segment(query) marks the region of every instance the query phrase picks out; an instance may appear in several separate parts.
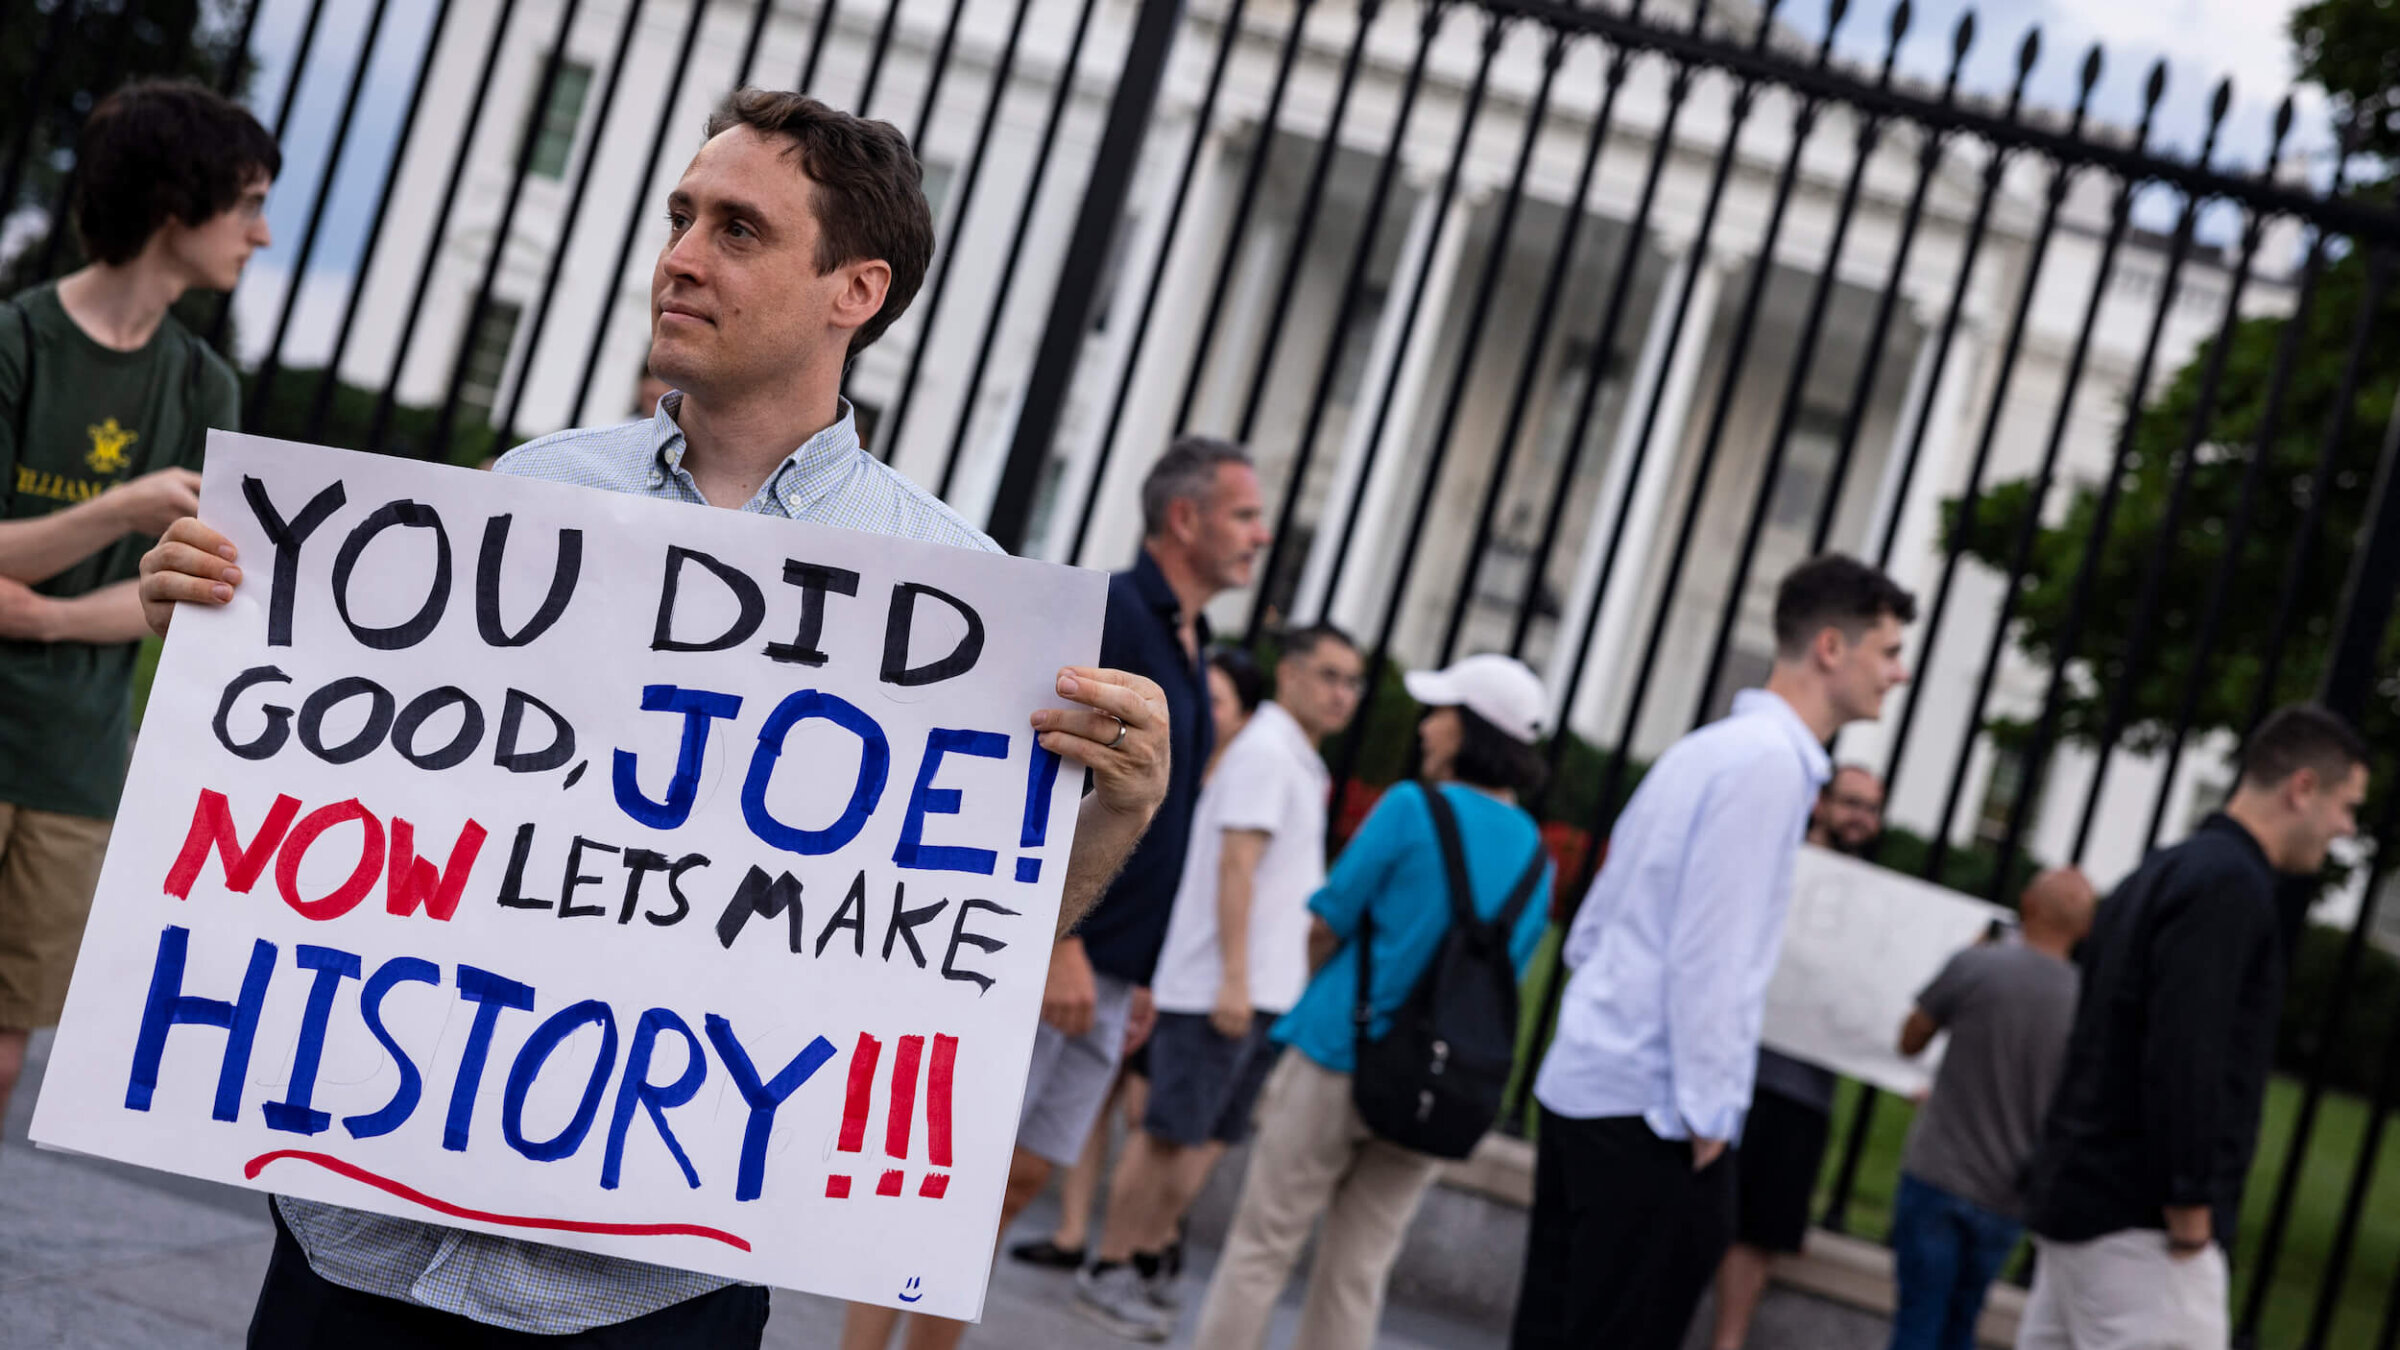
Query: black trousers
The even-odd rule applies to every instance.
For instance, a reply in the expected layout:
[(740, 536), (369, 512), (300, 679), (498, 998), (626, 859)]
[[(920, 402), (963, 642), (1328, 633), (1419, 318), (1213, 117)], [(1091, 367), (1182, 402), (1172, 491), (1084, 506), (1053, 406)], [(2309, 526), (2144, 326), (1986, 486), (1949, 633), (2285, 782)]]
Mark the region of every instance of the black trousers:
[(732, 1285), (624, 1322), (564, 1336), (541, 1335), (488, 1326), (457, 1315), (346, 1288), (324, 1279), (311, 1269), (304, 1252), (270, 1203), (278, 1234), (248, 1336), (248, 1350), (532, 1350), (663, 1350), (668, 1347), (759, 1347), (769, 1311), (769, 1291), (759, 1286)]
[(1698, 1301), (1731, 1241), (1733, 1218), (1732, 1170), (1724, 1157), (1695, 1173), (1689, 1141), (1661, 1140), (1638, 1116), (1573, 1120), (1542, 1110), (1527, 1263), (1512, 1333), (1511, 1350), (1678, 1350)]

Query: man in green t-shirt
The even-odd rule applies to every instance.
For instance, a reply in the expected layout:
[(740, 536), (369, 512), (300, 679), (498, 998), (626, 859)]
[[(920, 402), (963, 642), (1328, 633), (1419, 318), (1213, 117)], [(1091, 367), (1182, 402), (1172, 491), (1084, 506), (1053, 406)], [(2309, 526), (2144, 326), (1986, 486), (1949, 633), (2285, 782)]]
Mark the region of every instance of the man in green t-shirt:
[(195, 511), (205, 431), (236, 426), (240, 391), (232, 369), (168, 312), (188, 289), (232, 290), (252, 252), (270, 243), (262, 207), (281, 158), (273, 139), (247, 111), (193, 82), (144, 81), (123, 87), (93, 110), (79, 141), (73, 223), (91, 264), (0, 305), (0, 1113), (19, 1075), (30, 1030), (54, 1024), (61, 1010), (124, 778), (130, 745), (130, 681), (139, 639), (148, 632), (135, 588), (140, 553), (172, 520)]

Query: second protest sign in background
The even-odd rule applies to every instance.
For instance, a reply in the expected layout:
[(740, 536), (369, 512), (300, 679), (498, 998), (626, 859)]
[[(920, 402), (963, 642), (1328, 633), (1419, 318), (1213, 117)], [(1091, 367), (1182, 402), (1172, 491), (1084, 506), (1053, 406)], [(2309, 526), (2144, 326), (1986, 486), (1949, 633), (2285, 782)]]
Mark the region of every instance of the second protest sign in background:
[(246, 578), (229, 607), (181, 613), (162, 662), (32, 1133), (38, 1142), (236, 1184), (739, 1278), (966, 1318), (979, 1314), (1082, 779), (1032, 743), (1030, 712), (1054, 705), (1058, 669), (1096, 660), (1106, 591), (1102, 575), (881, 536), (216, 433), (201, 513), (239, 547)]

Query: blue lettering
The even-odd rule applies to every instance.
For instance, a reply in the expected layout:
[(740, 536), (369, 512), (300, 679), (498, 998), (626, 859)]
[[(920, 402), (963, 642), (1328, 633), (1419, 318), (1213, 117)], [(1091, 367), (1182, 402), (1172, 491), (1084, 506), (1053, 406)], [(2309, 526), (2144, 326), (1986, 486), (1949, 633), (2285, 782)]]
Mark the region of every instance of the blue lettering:
[(743, 703), (739, 696), (662, 684), (644, 686), (641, 705), (644, 711), (682, 712), (684, 720), (676, 767), (663, 801), (653, 802), (640, 791), (634, 753), (620, 748), (613, 752), (612, 777), (615, 798), (621, 810), (638, 822), (655, 829), (673, 829), (684, 823), (693, 807), (712, 719), (734, 719)]
[(475, 1098), (479, 1092), (493, 1033), (502, 1008), (531, 1009), (534, 1003), (533, 987), (463, 964), (458, 968), (457, 982), (461, 998), (478, 1004), (449, 1104), (442, 1145), (448, 1151), (466, 1150)]
[[(789, 695), (772, 712), (761, 729), (741, 798), (743, 815), (754, 834), (768, 844), (806, 857), (833, 853), (851, 842), (865, 825), (887, 783), (890, 755), (888, 741), (878, 725), (863, 711), (839, 697), (812, 688)], [(805, 830), (782, 823), (767, 810), (766, 794), (787, 735), (796, 724), (812, 718), (824, 718), (854, 733), (861, 741), (862, 755), (858, 778), (843, 814), (823, 830)]]
[(391, 1035), (383, 1019), (382, 1004), (393, 985), (405, 981), (440, 985), (440, 968), (429, 960), (402, 956), (386, 961), (366, 982), (361, 992), (360, 1011), (371, 1033), (396, 1063), (401, 1081), (391, 1100), (377, 1112), (344, 1117), (343, 1126), (354, 1139), (373, 1138), (392, 1132), (409, 1118), (421, 1098), (422, 1076), (411, 1058)]
[(262, 1110), (268, 1128), (314, 1136), (331, 1125), (330, 1113), (312, 1109), (311, 1104), (321, 1061), (323, 1044), (334, 999), (342, 979), (359, 977), (363, 965), (358, 955), (327, 947), (303, 944), (295, 948), (296, 965), (316, 972), (305, 1007), (291, 1078), (283, 1101), (264, 1104)]
[[(618, 1188), (627, 1136), (636, 1105), (646, 1112), (692, 1188), (701, 1184), (695, 1168), (672, 1132), (664, 1112), (693, 1098), (706, 1077), (706, 1060), (698, 1039), (678, 1015), (667, 1009), (654, 1007), (641, 1014), (627, 1055), (625, 1072), (615, 1101), (605, 1149), (601, 1183), (606, 1190)], [(657, 1036), (667, 1030), (682, 1038), (688, 1059), (682, 1074), (671, 1084), (655, 1084), (648, 1080), (648, 1072)]]
[(181, 992), (189, 941), (189, 928), (170, 924), (163, 931), (141, 1022), (125, 1103), (128, 1110), (150, 1110), (169, 1030), (178, 1023), (226, 1028), (228, 1034), (212, 1110), (213, 1119), (230, 1122), (237, 1119), (239, 1103), (266, 991), (275, 965), (276, 947), (263, 939), (255, 941), (239, 995), (233, 1002), (198, 997)]
[(728, 1020), (714, 1013), (704, 1016), (707, 1037), (726, 1066), (749, 1110), (740, 1156), (735, 1200), (752, 1201), (762, 1194), (766, 1150), (778, 1107), (836, 1053), (834, 1046), (821, 1035), (815, 1038), (771, 1080), (762, 1082), (749, 1056), (739, 1043)]
[(927, 815), (959, 813), (963, 796), (959, 790), (932, 786), (945, 754), (961, 754), (1005, 760), (1009, 749), (1009, 737), (1000, 733), (942, 728), (931, 729), (892, 862), (898, 866), (920, 870), (948, 870), (989, 876), (996, 867), (995, 851), (961, 846), (927, 845), (922, 842)]
[[(520, 1048), (505, 1085), (503, 1105), (503, 1131), (509, 1145), (534, 1161), (553, 1161), (574, 1154), (593, 1124), (601, 1096), (617, 1061), (618, 1034), (611, 1009), (601, 1000), (587, 999), (566, 1007), (542, 1022)], [(531, 1086), (557, 1046), (586, 1023), (596, 1023), (603, 1031), (602, 1043), (579, 1106), (566, 1126), (549, 1141), (531, 1141), (523, 1133), (523, 1107)]]

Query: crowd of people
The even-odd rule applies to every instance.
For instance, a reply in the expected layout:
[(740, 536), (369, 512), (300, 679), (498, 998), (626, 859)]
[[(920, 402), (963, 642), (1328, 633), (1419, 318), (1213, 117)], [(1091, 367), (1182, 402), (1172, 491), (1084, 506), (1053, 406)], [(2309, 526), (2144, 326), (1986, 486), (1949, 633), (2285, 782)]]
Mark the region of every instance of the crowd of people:
[[(1514, 992), (1552, 920), (1556, 873), (1525, 800), (1541, 786), (1557, 697), (1520, 661), (1488, 654), (1404, 676), (1419, 711), (1412, 764), (1327, 864), (1332, 783), (1322, 748), (1351, 725), (1377, 673), (1353, 636), (1320, 621), (1273, 634), (1271, 672), (1210, 631), (1211, 601), (1252, 586), (1268, 533), (1259, 476), (1242, 446), (1186, 436), (1160, 452), (1141, 489), (1142, 552), (1110, 585), (1100, 665), (1061, 673), (1062, 710), (1031, 715), (1042, 744), (1090, 771), (1022, 1101), (1000, 1230), (1063, 1176), (1060, 1225), (1009, 1254), (1069, 1273), (1061, 1298), (1128, 1339), (1166, 1340), (1183, 1317), (1182, 1223), (1229, 1148), (1249, 1144), (1237, 1205), (1195, 1321), (1203, 1350), (1255, 1350), (1310, 1235), (1316, 1240), (1295, 1344), (1313, 1350), (1372, 1345), (1398, 1250), (1441, 1165), (1492, 1124), (1516, 1029)], [(1894, 1219), (1897, 1349), (1972, 1345), (1986, 1290), (2029, 1229), (2037, 1255), (2023, 1350), (2226, 1346), (2226, 1243), (2256, 1134), (2290, 947), (2330, 842), (2353, 831), (2368, 755), (2340, 718), (2311, 706), (2280, 710), (2249, 735), (2233, 797), (2185, 842), (2154, 854), (2105, 901), (2071, 868), (2034, 878), (2014, 924), (1932, 971), (1895, 1041), (1905, 1056), (1948, 1045), (1908, 1140)], [(1618, 816), (1587, 892), (1562, 898), (1564, 976), (1555, 1039), (1538, 1051), (1533, 1196), (1512, 1347), (1677, 1347), (1712, 1284), (1717, 1350), (1740, 1347), (1776, 1260), (1801, 1248), (1832, 1117), (1833, 1072), (1762, 1048), (1762, 1012), (1802, 844), (1866, 855), (1881, 832), (1884, 785), (1827, 748), (1901, 684), (1914, 598), (1873, 566), (1827, 554), (1781, 578), (1768, 679), (1658, 757)], [(229, 289), (268, 236), (261, 209), (280, 159), (246, 111), (192, 84), (142, 83), (103, 101), (83, 132), (74, 219), (89, 265), (10, 300), (0, 336), (0, 1106), (18, 1076), (29, 1031), (56, 1021), (124, 777), (134, 639), (245, 584), (231, 544), (194, 516), (203, 428), (236, 423), (234, 373), (168, 312), (187, 289)], [(743, 90), (722, 104), (668, 202), (669, 232), (654, 269), (651, 376), (638, 421), (550, 436), (502, 456), (497, 471), (989, 550), (991, 541), (858, 446), (842, 372), (910, 303), (934, 246), (917, 160), (899, 132), (797, 95)], [(768, 1294), (720, 1279), (284, 1196), (250, 1340), (256, 1347), (757, 1345)], [(955, 1346), (966, 1325), (858, 1304), (841, 1334), (845, 1348)]]

